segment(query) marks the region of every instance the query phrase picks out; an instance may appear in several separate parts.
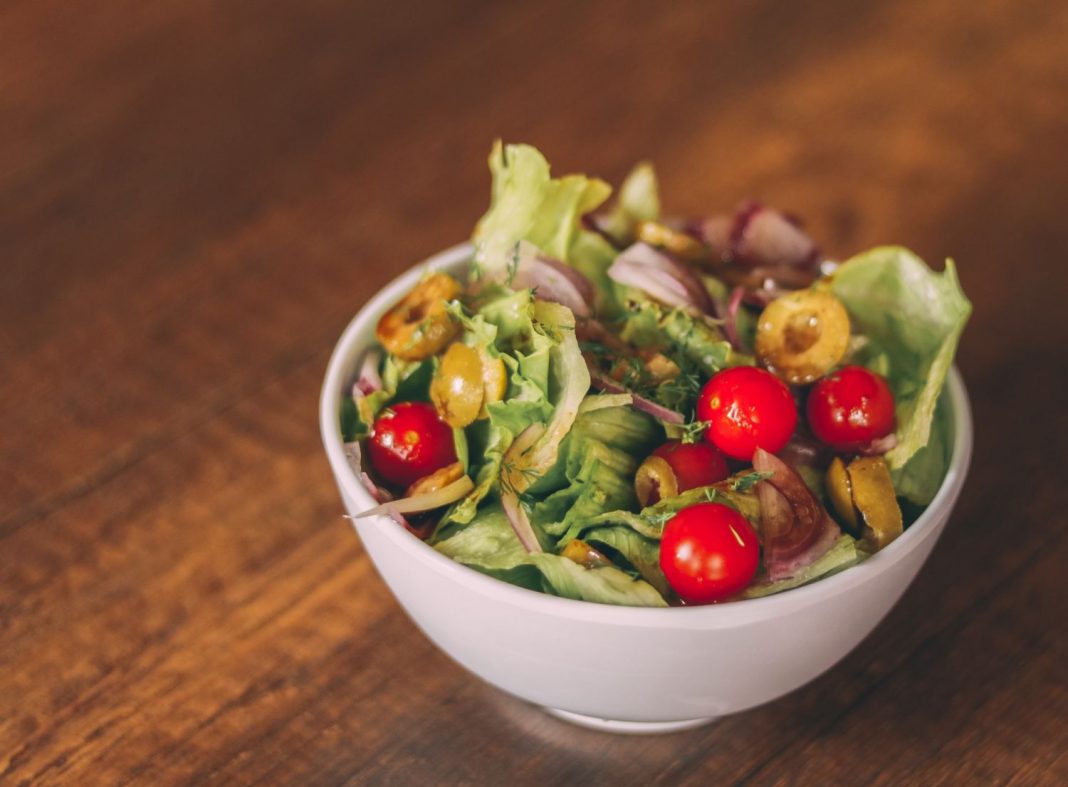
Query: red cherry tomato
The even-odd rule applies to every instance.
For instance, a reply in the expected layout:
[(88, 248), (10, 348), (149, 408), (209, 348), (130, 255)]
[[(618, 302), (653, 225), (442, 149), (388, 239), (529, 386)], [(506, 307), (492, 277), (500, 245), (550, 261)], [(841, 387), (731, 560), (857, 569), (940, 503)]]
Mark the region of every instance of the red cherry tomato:
[(396, 486), (407, 486), (445, 466), (457, 461), (452, 429), (440, 419), (434, 407), (426, 402), (406, 402), (393, 405), (382, 412), (374, 423), (369, 445), (369, 453), (372, 466), (385, 481)]
[(873, 440), (889, 435), (895, 428), (894, 398), (885, 378), (861, 366), (847, 366), (816, 382), (809, 394), (806, 408), (809, 426), (817, 438), (839, 451), (845, 452), (857, 449)]
[(710, 485), (727, 478), (730, 474), (725, 457), (716, 447), (706, 442), (688, 444), (675, 440), (663, 444), (653, 451), (652, 455), (664, 459), (670, 466), (675, 475), (679, 492)]
[(740, 460), (750, 460), (758, 447), (772, 453), (780, 451), (789, 440), (797, 424), (797, 409), (789, 389), (784, 382), (768, 371), (752, 366), (740, 366), (724, 370), (714, 375), (705, 385), (698, 400), (697, 411), (698, 418), (709, 423), (704, 437), (729, 456)]
[(659, 562), (669, 584), (683, 601), (691, 603), (708, 603), (723, 600), (741, 591), (751, 583), (756, 573), (759, 561), (759, 543), (753, 528), (741, 514), (726, 505), (709, 502), (688, 507), (679, 511), (665, 526), (660, 547)]

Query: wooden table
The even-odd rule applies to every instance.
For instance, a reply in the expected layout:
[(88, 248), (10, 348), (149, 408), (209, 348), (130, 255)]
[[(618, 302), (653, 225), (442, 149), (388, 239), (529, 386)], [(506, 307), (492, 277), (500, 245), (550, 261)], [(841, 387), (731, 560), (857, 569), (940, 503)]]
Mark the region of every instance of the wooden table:
[[(1068, 6), (1044, 2), (698, 3), (658, 9), (643, 3), (281, 3), (172, 1), (79, 4), (36, 0), (0, 9), (0, 536), (0, 784), (233, 783), (335, 784), (962, 783), (1064, 784), (1068, 779), (1068, 518), (1064, 515), (1068, 314)], [(617, 181), (638, 157), (655, 160), (671, 213), (722, 211), (749, 194), (798, 211), (835, 257), (883, 242), (904, 242), (931, 261), (954, 255), (975, 310), (958, 359), (973, 396), (978, 438), (969, 484), (939, 547), (902, 602), (869, 640), (828, 674), (783, 700), (686, 734), (620, 738), (572, 727), (485, 686), (445, 658), (412, 626), (376, 576), (342, 512), (317, 435), (317, 388), (335, 338), (367, 297), (404, 268), (467, 235), (488, 201), (487, 151), (494, 136), (539, 144), (562, 171), (583, 169)]]

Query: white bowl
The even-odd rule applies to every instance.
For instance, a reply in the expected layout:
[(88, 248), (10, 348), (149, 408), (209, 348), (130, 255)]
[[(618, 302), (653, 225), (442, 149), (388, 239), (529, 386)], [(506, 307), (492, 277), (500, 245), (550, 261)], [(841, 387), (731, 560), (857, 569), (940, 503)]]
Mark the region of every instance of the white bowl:
[[(953, 411), (954, 439), (951, 465), (936, 499), (901, 537), (863, 563), (815, 583), (770, 597), (704, 607), (636, 608), (604, 605), (553, 597), (510, 585), (451, 561), (384, 516), (355, 521), (355, 527), (379, 573), (416, 625), (451, 658), (490, 684), (577, 723), (622, 732), (653, 732), (687, 728), (773, 700), (807, 683), (838, 662), (872, 631), (905, 591), (932, 550), (961, 491), (972, 451), (972, 421), (965, 387), (954, 368), (948, 382)], [(364, 306), (341, 336), (330, 361), (321, 395), (320, 417), (323, 442), (346, 509), (353, 515), (375, 505), (344, 457), (339, 425), (340, 396), (351, 388), (359, 358), (374, 341), (374, 327), (381, 314), (412, 288), (427, 267), (461, 273), (469, 260), (470, 246), (462, 245), (443, 252), (397, 278)]]

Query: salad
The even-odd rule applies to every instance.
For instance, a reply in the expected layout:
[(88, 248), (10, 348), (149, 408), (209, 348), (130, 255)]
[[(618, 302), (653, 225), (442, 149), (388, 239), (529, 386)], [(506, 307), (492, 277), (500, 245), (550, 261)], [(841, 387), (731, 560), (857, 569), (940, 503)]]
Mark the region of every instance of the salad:
[(948, 466), (952, 435), (944, 383), (970, 309), (950, 260), (939, 274), (903, 247), (877, 247), (838, 264), (828, 263), (794, 217), (750, 201), (729, 214), (684, 221), (662, 218), (654, 170), (642, 163), (625, 179), (615, 200), (606, 182), (579, 174), (553, 179), (546, 159), (532, 146), (496, 144), (490, 154), (493, 198), (473, 232), (471, 264), (462, 278), (432, 270), (377, 323), (378, 347), (367, 353), (339, 416), (349, 461), (379, 505), (358, 516), (386, 515), (443, 554), (475, 570), (531, 590), (592, 602), (642, 606), (713, 603), (753, 598), (788, 590), (848, 568), (894, 541), (933, 499)]

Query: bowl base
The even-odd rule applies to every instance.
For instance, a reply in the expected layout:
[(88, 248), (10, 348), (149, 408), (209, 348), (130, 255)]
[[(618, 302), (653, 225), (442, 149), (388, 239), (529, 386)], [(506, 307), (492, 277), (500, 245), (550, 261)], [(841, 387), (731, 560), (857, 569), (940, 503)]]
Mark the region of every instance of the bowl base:
[(717, 717), (713, 717), (663, 722), (640, 722), (606, 719), (576, 713), (555, 708), (543, 707), (545, 711), (558, 718), (576, 725), (600, 731), (627, 734), (660, 734), (684, 731), (705, 725), (715, 721)]

